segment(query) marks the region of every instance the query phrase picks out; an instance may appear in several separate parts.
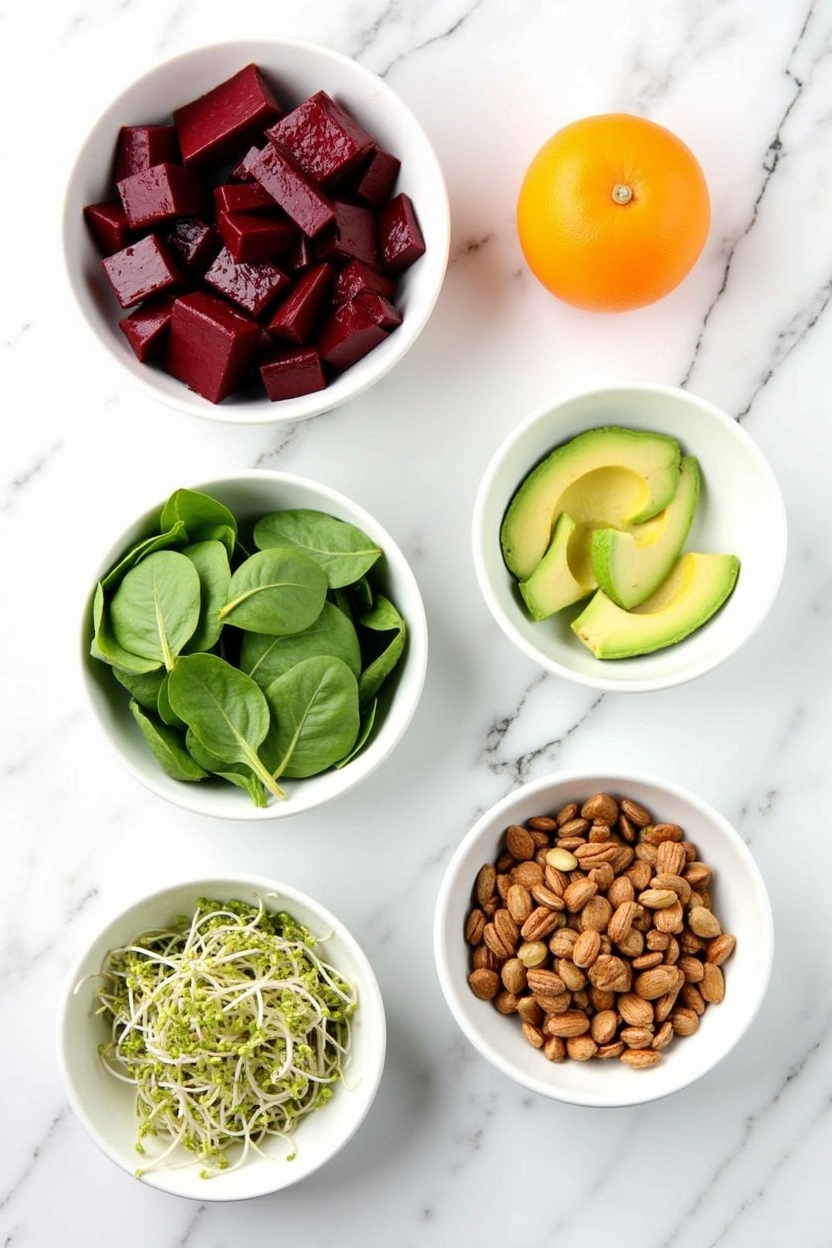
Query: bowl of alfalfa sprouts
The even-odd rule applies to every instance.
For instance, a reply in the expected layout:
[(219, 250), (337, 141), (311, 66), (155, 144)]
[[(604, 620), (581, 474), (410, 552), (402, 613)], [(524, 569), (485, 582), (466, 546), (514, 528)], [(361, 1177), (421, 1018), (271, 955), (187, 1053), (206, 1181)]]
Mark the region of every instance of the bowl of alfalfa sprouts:
[(386, 1046), (386, 1023), (380, 991), (368, 957), (342, 922), (314, 899), (288, 885), (256, 875), (232, 874), (172, 884), (138, 899), (107, 920), (76, 961), (67, 982), (59, 1024), (59, 1059), (72, 1108), (97, 1146), (120, 1167), (148, 1186), (201, 1201), (246, 1199), (279, 1190), (300, 1181), (332, 1158), (351, 1139), (370, 1109), (382, 1075)]

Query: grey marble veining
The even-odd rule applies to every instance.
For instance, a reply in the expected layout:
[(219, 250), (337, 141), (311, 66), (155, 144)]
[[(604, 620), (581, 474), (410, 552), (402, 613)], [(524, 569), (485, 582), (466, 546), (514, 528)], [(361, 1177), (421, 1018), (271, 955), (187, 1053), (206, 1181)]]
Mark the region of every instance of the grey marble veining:
[[(0, 472), (0, 555), (4, 563), (1, 748), (5, 853), (0, 888), (0, 1063), (3, 1070), (0, 1241), (9, 1248), (177, 1248), (285, 1243), (477, 1248), (481, 1245), (652, 1248), (828, 1248), (832, 1234), (825, 1175), (832, 1160), (832, 978), (829, 974), (827, 880), (832, 877), (829, 630), (832, 587), (829, 362), (832, 357), (832, 0), (712, 0), (658, 5), (649, 1), (379, 0), (148, 4), (46, 0), (38, 7), (0, 3), (3, 58), (4, 139), (2, 354), (4, 393)], [(432, 321), (396, 372), (347, 408), (296, 426), (231, 428), (151, 407), (100, 359), (65, 290), (60, 249), (61, 196), (74, 153), (98, 112), (139, 72), (193, 45), (249, 35), (308, 38), (355, 57), (386, 80), (420, 117), (445, 169), (452, 209), (452, 258)], [(92, 575), (111, 534), (184, 478), (203, 481), (231, 467), (274, 467), (316, 477), (355, 497), (391, 529), (414, 565), (429, 617), (431, 657), (423, 699), (408, 733), (387, 764), (340, 803), (336, 822), (312, 812), (271, 828), (207, 824), (142, 790), (104, 749), (85, 703), (78, 670), (78, 624)], [(579, 766), (650, 771), (695, 790), (731, 819), (757, 859), (771, 895), (777, 941), (771, 987), (753, 1028), (727, 1059), (696, 1086), (643, 1108), (603, 1111), (550, 1103), (516, 1088), (480, 1059), (449, 1018), (432, 966), (431, 915), (442, 872), (461, 836), (486, 807), (525, 780)], [(377, 1100), (356, 1138), (330, 1165), (286, 1193), (236, 1206), (182, 1202), (139, 1185), (101, 1156), (68, 1106), (55, 1059), (55, 1005), (71, 963), (104, 914), (197, 861), (202, 868), (270, 871), (321, 897), (361, 938), (377, 972), (389, 1020), (388, 1062)], [(637, 379), (683, 385), (738, 418), (772, 463), (788, 507), (790, 550), (782, 591), (763, 627), (725, 667), (677, 690), (640, 696), (595, 693), (546, 676), (509, 646), (485, 609), (471, 567), (470, 518), (478, 482), (498, 442), (533, 408), (580, 387)], [(528, 274), (516, 240), (513, 209), (522, 172), (541, 141), (569, 119), (615, 108), (644, 114), (680, 133), (702, 161), (712, 194), (712, 231), (696, 269), (666, 300), (635, 313), (597, 317), (559, 305)]]

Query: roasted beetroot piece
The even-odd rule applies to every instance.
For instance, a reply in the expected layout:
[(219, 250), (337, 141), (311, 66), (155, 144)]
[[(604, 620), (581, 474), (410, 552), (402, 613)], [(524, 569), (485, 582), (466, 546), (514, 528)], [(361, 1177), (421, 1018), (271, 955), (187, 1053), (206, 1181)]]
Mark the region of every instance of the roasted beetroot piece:
[(374, 145), (370, 153), (348, 177), (339, 189), (347, 190), (350, 196), (372, 208), (378, 209), (387, 201), (392, 194), (401, 165), (400, 160), (389, 152)]
[(258, 318), (289, 284), (289, 279), (286, 274), (270, 261), (235, 263), (227, 248), (223, 248), (205, 274), (204, 281), (213, 290), (231, 300), (252, 317)]
[(300, 276), (288, 294), (277, 308), (267, 326), (270, 333), (296, 344), (304, 344), (310, 340), (318, 318), (332, 284), (332, 267), (326, 263), (321, 263)]
[(234, 167), (229, 175), (232, 181), (237, 182), (252, 182), (253, 178), (249, 167), (252, 160), (259, 154), (260, 148), (256, 145), (252, 145), (244, 155)]
[(260, 215), (253, 213), (219, 213), (217, 220), (218, 229), (223, 241), (235, 263), (256, 262), (280, 257), (288, 251), (298, 234), (298, 227), (286, 217)]
[(282, 110), (271, 89), (256, 65), (250, 64), (202, 96), (175, 110), (173, 116), (184, 164), (216, 162), (232, 157), (262, 134), (263, 130), (281, 116)]
[(192, 218), (184, 218), (175, 221), (160, 233), (164, 242), (188, 271), (197, 274), (203, 273), (214, 259), (222, 246), (222, 241), (216, 228), (208, 222)]
[(312, 267), (317, 263), (315, 252), (314, 242), (301, 232), (299, 232), (296, 240), (285, 257), (281, 261), (282, 265), (286, 271), (292, 274), (297, 274), (303, 272)]
[(261, 328), (257, 323), (237, 312), (224, 300), (203, 291), (194, 291), (177, 298), (174, 302), (164, 357), (165, 370), (211, 402), (219, 403), (237, 389), (250, 365), (261, 339)]
[(250, 162), (248, 167), (252, 175), (269, 193), (277, 203), (308, 237), (314, 237), (335, 220), (335, 214), (332, 202), (303, 172), (290, 155), (270, 142)]
[(319, 91), (303, 102), (266, 130), (268, 139), (289, 153), (303, 171), (314, 181), (324, 185), (342, 176), (358, 163), (362, 157), (373, 145), (373, 139), (354, 119), (349, 113), (324, 91)]
[(348, 262), (337, 276), (332, 298), (335, 304), (344, 303), (362, 293), (376, 293), (392, 299), (396, 289), (396, 281), (382, 273), (379, 269), (360, 260), (354, 260)]
[(402, 191), (380, 210), (378, 221), (379, 241), (384, 269), (393, 274), (401, 273), (416, 261), (426, 250), (424, 238), (410, 197)]
[(132, 235), (123, 206), (120, 202), (109, 202), (84, 206), (84, 216), (89, 230), (98, 248), (103, 255), (110, 255), (126, 246), (130, 240)]
[(157, 298), (147, 300), (119, 322), (119, 329), (123, 332), (136, 356), (142, 363), (160, 358), (163, 352), (171, 319), (174, 295), (162, 295)]
[(385, 339), (389, 333), (401, 323), (401, 316), (393, 305), (383, 296), (375, 294), (362, 294), (344, 304), (337, 306), (323, 324), (318, 337), (318, 349), (324, 362), (340, 372), (345, 371)]
[(379, 265), (380, 259), (376, 214), (365, 207), (342, 201), (334, 201), (335, 220), (315, 240), (316, 258), (343, 264), (352, 259), (359, 259), (370, 265)]
[(252, 181), (225, 183), (215, 187), (213, 193), (217, 213), (229, 213), (244, 212), (248, 213), (265, 212), (274, 212), (276, 206), (273, 198), (258, 182)]
[(273, 401), (295, 397), (325, 389), (326, 379), (319, 354), (312, 347), (301, 347), (276, 354), (260, 363), (260, 374), (269, 399)]
[(173, 125), (131, 125), (122, 127), (118, 135), (116, 151), (115, 178), (116, 183), (153, 166), (164, 163), (181, 164), (181, 158), (176, 130)]
[(210, 209), (210, 197), (206, 185), (198, 174), (180, 165), (164, 163), (136, 173), (116, 184), (130, 228), (154, 227), (161, 222), (182, 216), (198, 216)]
[(182, 275), (169, 251), (155, 234), (150, 234), (100, 261), (121, 307), (127, 308), (151, 296), (173, 288), (183, 283)]

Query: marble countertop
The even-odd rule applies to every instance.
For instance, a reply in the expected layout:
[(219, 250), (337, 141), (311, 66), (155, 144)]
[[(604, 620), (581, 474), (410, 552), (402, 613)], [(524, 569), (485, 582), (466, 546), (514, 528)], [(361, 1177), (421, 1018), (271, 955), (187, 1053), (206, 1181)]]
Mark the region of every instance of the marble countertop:
[[(3, 862), (0, 877), (1, 1243), (10, 1248), (182, 1248), (287, 1243), (396, 1246), (563, 1244), (573, 1248), (697, 1248), (832, 1244), (826, 1172), (832, 1160), (832, 980), (826, 919), (832, 875), (829, 616), (832, 593), (829, 386), (832, 277), (832, 0), (693, 0), (689, 3), (607, 0), (581, 5), (500, 0), (297, 0), (140, 4), (133, 0), (43, 0), (37, 5), (0, 3), (3, 61), (3, 450), (0, 472), (3, 578)], [(111, 369), (76, 316), (63, 278), (59, 233), (61, 198), (71, 158), (97, 114), (130, 78), (188, 46), (241, 35), (299, 37), (348, 53), (385, 78), (421, 118), (446, 172), (454, 226), (449, 270), (434, 316), (403, 364), (350, 406), (298, 425), (235, 428), (155, 407)], [(79, 682), (78, 623), (93, 571), (115, 532), (176, 486), (240, 467), (276, 468), (315, 477), (353, 497), (385, 524), (413, 562), (429, 616), (430, 662), (423, 698), (407, 735), (384, 766), (331, 810), (250, 826), (191, 816), (141, 788), (103, 747)], [(753, 1029), (720, 1067), (689, 1089), (644, 1107), (605, 1111), (557, 1104), (524, 1092), (480, 1059), (450, 1018), (434, 971), (430, 930), (437, 886), (455, 845), (482, 810), (525, 779), (576, 767), (646, 770), (695, 790), (733, 822), (754, 853), (770, 890), (777, 942), (771, 987)], [(358, 1135), (331, 1164), (287, 1192), (242, 1204), (192, 1203), (148, 1189), (110, 1164), (67, 1105), (55, 1054), (56, 1004), (70, 965), (115, 906), (186, 872), (228, 868), (270, 873), (316, 895), (355, 931), (375, 965), (389, 1018), (388, 1061), (378, 1096)], [(790, 552), (781, 594), (764, 624), (738, 656), (694, 683), (660, 694), (602, 696), (544, 674), (512, 648), (489, 616), (474, 579), (469, 530), (476, 485), (498, 442), (534, 407), (581, 387), (636, 379), (683, 385), (738, 418), (772, 463), (789, 510)], [(689, 278), (660, 304), (626, 315), (585, 314), (554, 301), (525, 270), (514, 230), (513, 207), (522, 171), (541, 142), (567, 120), (612, 109), (642, 113), (679, 133), (700, 158), (712, 192), (713, 224), (705, 252)]]

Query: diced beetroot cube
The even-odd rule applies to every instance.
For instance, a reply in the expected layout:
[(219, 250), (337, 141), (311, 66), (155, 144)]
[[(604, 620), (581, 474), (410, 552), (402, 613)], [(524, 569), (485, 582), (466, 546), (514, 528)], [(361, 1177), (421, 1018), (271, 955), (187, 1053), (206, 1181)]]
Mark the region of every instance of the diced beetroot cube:
[(216, 161), (229, 157), (259, 136), (266, 127), (280, 117), (282, 110), (271, 89), (256, 65), (250, 64), (200, 97), (175, 110), (173, 115), (184, 163)]
[(318, 258), (344, 262), (350, 259), (359, 259), (370, 265), (378, 265), (380, 258), (378, 243), (378, 229), (375, 213), (367, 208), (342, 201), (334, 201), (335, 221), (316, 240), (316, 254)]
[(402, 191), (380, 210), (378, 222), (379, 240), (384, 268), (391, 273), (399, 274), (416, 261), (427, 249), (410, 197)]
[(260, 365), (260, 373), (269, 399), (275, 401), (299, 396), (324, 389), (327, 384), (320, 357), (314, 348), (306, 347), (280, 353), (265, 360)]
[(298, 234), (298, 227), (286, 217), (258, 215), (254, 213), (220, 213), (217, 219), (218, 230), (234, 263), (255, 262), (276, 258), (288, 251)]
[(258, 317), (288, 285), (290, 279), (279, 268), (269, 261), (235, 264), (227, 248), (223, 248), (206, 273), (204, 280), (212, 289), (232, 300), (252, 317)]
[(330, 199), (313, 184), (289, 155), (270, 142), (250, 162), (249, 169), (255, 179), (263, 186), (286, 213), (310, 237), (314, 237), (335, 219), (334, 207)]
[(197, 273), (202, 273), (214, 259), (223, 244), (217, 229), (207, 222), (191, 218), (184, 218), (175, 221), (161, 234), (165, 243), (187, 269)]
[(176, 131), (174, 125), (130, 125), (121, 127), (117, 141), (116, 151), (115, 182), (120, 181), (136, 173), (162, 163), (182, 163)]
[(271, 195), (256, 181), (249, 182), (225, 183), (214, 188), (214, 200), (217, 213), (275, 211), (275, 203)]
[(235, 311), (223, 300), (203, 291), (194, 291), (177, 298), (174, 302), (164, 358), (164, 370), (213, 403), (219, 403), (238, 387), (250, 365), (261, 339), (261, 328), (257, 323)]
[(270, 333), (297, 344), (309, 341), (332, 282), (332, 270), (330, 264), (322, 263), (300, 276), (291, 290), (277, 309), (267, 327)]
[(333, 302), (337, 304), (346, 302), (362, 293), (380, 293), (389, 299), (395, 294), (396, 280), (387, 276), (375, 267), (360, 260), (350, 260), (338, 274), (333, 293)]
[(171, 319), (174, 295), (163, 295), (157, 298), (146, 301), (119, 322), (119, 328), (125, 335), (137, 358), (143, 363), (161, 357), (163, 351)]
[(116, 184), (125, 210), (128, 222), (132, 228), (152, 226), (176, 216), (198, 216), (204, 211), (210, 210), (210, 198), (203, 180), (193, 171), (176, 164), (164, 163), (136, 173)]
[(234, 182), (245, 182), (250, 183), (253, 179), (252, 175), (249, 168), (250, 163), (259, 153), (259, 148), (254, 144), (245, 154), (232, 170), (229, 176)]
[(265, 131), (269, 140), (289, 152), (302, 170), (316, 182), (324, 184), (341, 176), (356, 164), (373, 144), (373, 139), (342, 106), (321, 90), (299, 105)]
[(84, 216), (91, 234), (102, 254), (109, 255), (124, 248), (130, 240), (132, 235), (123, 206), (119, 201), (84, 206)]
[(376, 209), (380, 208), (388, 199), (392, 193), (401, 165), (400, 159), (375, 144), (369, 156), (350, 174), (343, 184), (352, 197)]
[(294, 243), (281, 262), (286, 271), (294, 274), (303, 272), (317, 264), (315, 252), (314, 242), (303, 233), (299, 232)]
[(182, 276), (166, 247), (155, 234), (150, 234), (101, 261), (102, 266), (122, 307), (129, 307), (150, 296), (172, 288), (182, 283)]
[(385, 339), (391, 331), (401, 323), (401, 317), (396, 308), (383, 296), (375, 294), (362, 294), (344, 304), (337, 306), (323, 325), (318, 340), (318, 350), (325, 363), (342, 372), (351, 366)]

